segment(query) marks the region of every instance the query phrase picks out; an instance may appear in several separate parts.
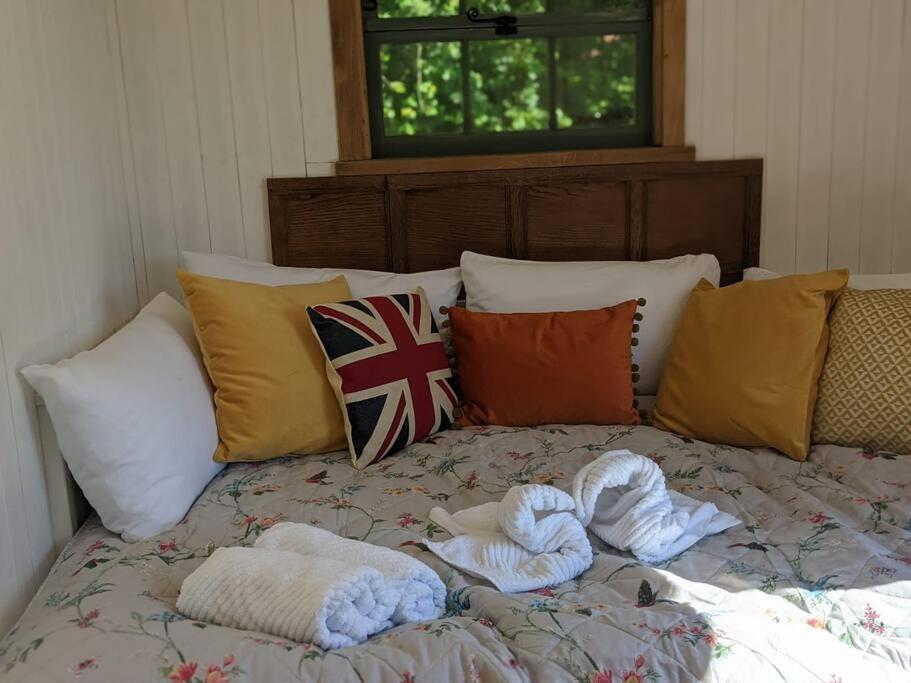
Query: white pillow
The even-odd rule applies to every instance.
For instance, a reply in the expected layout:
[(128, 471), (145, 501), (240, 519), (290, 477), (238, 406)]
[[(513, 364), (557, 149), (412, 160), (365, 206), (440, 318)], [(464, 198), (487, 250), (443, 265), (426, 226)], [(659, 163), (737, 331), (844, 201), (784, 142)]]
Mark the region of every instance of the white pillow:
[(463, 252), (461, 260), (462, 276), (466, 292), (466, 305), (469, 310), (488, 312), (540, 312), (586, 310), (610, 306), (632, 299), (644, 298), (647, 304), (640, 310), (644, 318), (636, 335), (639, 343), (633, 350), (634, 363), (639, 365), (640, 379), (636, 389), (642, 394), (656, 394), (666, 354), (691, 291), (703, 277), (717, 287), (720, 280), (720, 266), (716, 256), (707, 254), (683, 256), (666, 260), (645, 262), (539, 262), (515, 260)]
[(280, 267), (271, 264), (225, 255), (184, 251), (182, 255), (185, 268), (191, 272), (210, 277), (275, 286), (324, 282), (344, 274), (353, 297), (362, 298), (367, 296), (396, 294), (412, 292), (418, 287), (423, 288), (437, 320), (441, 319), (439, 311), (441, 306), (451, 307), (455, 305), (461, 289), (461, 275), (458, 267), (448, 269), (406, 274), (352, 269)]
[[(849, 275), (848, 287), (853, 289), (862, 290), (887, 289), (911, 289), (911, 273), (903, 274), (853, 274)], [(744, 280), (766, 280), (781, 277), (780, 273), (757, 267), (744, 270)]]
[(106, 527), (130, 543), (158, 534), (178, 523), (207, 484), (224, 466), (211, 460), (218, 443), (212, 391), (195, 337), (191, 317), (185, 309), (167, 294), (159, 294), (130, 323), (92, 350), (52, 365), (34, 365), (21, 372), (44, 400), (56, 432), (61, 451), (75, 479)]

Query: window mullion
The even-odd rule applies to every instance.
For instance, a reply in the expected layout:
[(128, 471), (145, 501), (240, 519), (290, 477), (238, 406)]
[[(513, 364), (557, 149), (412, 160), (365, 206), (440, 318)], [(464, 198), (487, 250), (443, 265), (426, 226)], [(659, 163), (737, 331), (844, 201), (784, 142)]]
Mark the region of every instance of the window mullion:
[(470, 135), (472, 128), (471, 86), (470, 63), (470, 40), (461, 40), (461, 47), (462, 90), (463, 102), (463, 131), (465, 135)]
[(552, 35), (548, 37), (548, 77), (549, 81), (548, 88), (549, 112), (549, 127), (551, 131), (557, 131), (557, 114), (556, 110), (557, 96), (556, 90), (557, 86), (556, 57), (556, 37)]

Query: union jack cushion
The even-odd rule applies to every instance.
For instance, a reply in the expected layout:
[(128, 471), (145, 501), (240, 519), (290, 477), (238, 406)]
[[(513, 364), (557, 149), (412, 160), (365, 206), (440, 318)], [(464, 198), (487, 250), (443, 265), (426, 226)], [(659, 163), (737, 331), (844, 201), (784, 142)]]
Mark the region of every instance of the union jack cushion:
[(421, 288), (410, 294), (369, 297), (351, 301), (319, 305), (308, 308), (311, 325), (326, 354), (328, 375), (341, 407), (354, 466), (360, 469), (452, 425), (453, 411), (458, 402), (451, 369), (425, 294)]

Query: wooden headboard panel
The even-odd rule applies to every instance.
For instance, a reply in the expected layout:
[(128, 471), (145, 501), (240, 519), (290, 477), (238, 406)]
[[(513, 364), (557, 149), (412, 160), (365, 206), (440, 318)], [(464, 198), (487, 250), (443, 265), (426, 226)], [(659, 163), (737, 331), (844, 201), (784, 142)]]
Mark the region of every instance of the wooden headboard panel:
[(541, 260), (648, 260), (702, 252), (714, 253), (721, 263), (724, 283), (738, 280), (746, 266), (758, 265), (762, 169), (762, 160), (737, 160), (447, 173), (405, 174), (268, 180), (273, 261), (276, 265), (351, 268), (411, 272), (456, 266), (464, 249), (494, 255)]

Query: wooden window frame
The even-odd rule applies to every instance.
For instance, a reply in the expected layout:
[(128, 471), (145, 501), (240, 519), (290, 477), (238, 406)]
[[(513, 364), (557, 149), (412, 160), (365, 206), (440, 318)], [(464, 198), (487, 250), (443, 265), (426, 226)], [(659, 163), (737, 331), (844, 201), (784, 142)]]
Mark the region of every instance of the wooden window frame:
[(450, 157), (372, 159), (363, 31), (361, 16), (361, 0), (329, 0), (339, 152), (336, 174), (343, 175), (390, 172), (388, 168), (396, 168), (395, 172), (420, 172), (458, 170), (479, 170), (528, 166), (561, 166), (679, 160), (686, 161), (695, 159), (694, 149), (685, 145), (685, 78), (686, 0), (654, 0), (653, 33), (653, 147), (629, 148)]

